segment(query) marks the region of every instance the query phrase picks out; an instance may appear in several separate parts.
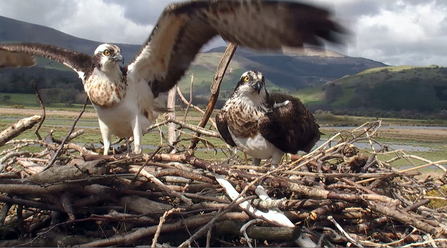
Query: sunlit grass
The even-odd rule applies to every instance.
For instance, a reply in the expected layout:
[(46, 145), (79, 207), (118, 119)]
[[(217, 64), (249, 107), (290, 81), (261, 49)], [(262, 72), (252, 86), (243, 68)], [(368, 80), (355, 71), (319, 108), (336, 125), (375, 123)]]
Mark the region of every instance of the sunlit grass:
[(306, 104), (318, 104), (323, 102), (324, 100), (324, 91), (319, 87), (311, 87), (309, 88), (301, 89), (297, 91), (292, 93), (293, 96), (299, 98), (302, 103)]
[[(447, 158), (445, 151), (447, 148), (447, 137), (442, 136), (443, 133), (435, 130), (433, 134), (423, 129), (413, 129), (403, 132), (391, 129), (386, 130), (379, 129), (378, 135), (374, 137), (377, 141), (389, 144), (398, 144), (420, 146), (432, 148), (429, 152), (411, 152), (411, 153), (428, 159), (433, 161)], [(332, 126), (357, 126), (369, 121), (374, 121), (376, 118), (366, 117), (338, 116), (330, 114), (316, 114), (317, 121), (321, 124), (322, 138), (325, 139), (340, 131), (330, 127)], [(69, 116), (58, 115), (54, 116), (48, 116), (40, 131), (41, 136), (45, 137), (51, 130), (55, 139), (62, 139), (68, 132), (81, 108)], [(93, 115), (81, 117), (75, 130), (84, 129), (84, 134), (78, 137), (73, 141), (82, 145), (88, 145), (92, 144), (96, 147), (101, 147), (102, 140), (96, 117)], [(227, 157), (221, 149), (226, 149), (225, 143), (220, 139), (206, 137), (207, 143), (203, 142), (199, 142), (196, 154), (200, 158), (219, 161)], [(154, 151), (158, 145), (167, 146), (166, 140), (161, 137), (158, 129), (155, 129), (143, 136), (142, 144), (146, 146), (143, 151), (149, 153)], [(391, 118), (382, 120), (383, 125), (428, 125), (428, 120), (410, 120)], [(0, 121), (0, 129), (3, 130), (20, 118), (28, 117), (29, 115), (12, 114), (8, 115), (3, 115)], [(178, 147), (185, 150), (189, 146), (190, 140), (194, 132), (184, 129), (182, 136), (182, 141), (178, 143)], [(197, 125), (202, 118), (202, 114), (195, 110), (191, 109), (186, 120), (190, 124)], [(22, 133), (17, 139), (37, 139), (33, 129)], [(393, 164), (393, 166), (400, 167), (409, 165), (403, 159)], [(184, 110), (179, 108), (176, 112), (177, 118), (183, 120)], [(380, 155), (382, 160), (387, 160), (394, 155)], [(167, 137), (167, 128), (162, 126), (162, 133)], [(215, 110), (212, 115), (213, 119), (218, 110)], [(160, 115), (159, 122), (164, 120), (162, 115)], [(40, 110), (36, 110), (34, 114), (40, 114)], [(32, 151), (39, 148), (34, 147), (29, 151)], [(119, 140), (115, 137), (113, 141)], [(6, 149), (11, 147), (3, 147)]]

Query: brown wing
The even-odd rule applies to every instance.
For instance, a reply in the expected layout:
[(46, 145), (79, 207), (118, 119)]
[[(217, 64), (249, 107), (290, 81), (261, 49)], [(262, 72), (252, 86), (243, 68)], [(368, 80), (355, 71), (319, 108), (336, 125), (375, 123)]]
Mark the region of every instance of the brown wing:
[(224, 140), (227, 144), (234, 147), (236, 145), (231, 136), (229, 131), (227, 122), (225, 116), (226, 112), (223, 110), (221, 110), (216, 116), (216, 122), (217, 128), (220, 134)]
[(305, 43), (315, 45), (322, 45), (322, 39), (338, 43), (342, 42), (334, 34), (344, 32), (337, 24), (330, 20), (329, 13), (322, 9), (294, 2), (276, 1), (221, 1), (207, 1), (195, 1), (171, 4), (163, 12), (150, 36), (135, 59), (129, 66), (129, 73), (135, 73), (136, 77), (141, 77), (150, 83), (155, 96), (160, 92), (165, 92), (172, 88), (183, 75), (203, 45), (216, 35), (220, 35), (224, 39), (237, 45), (255, 49), (279, 49), (285, 46), (290, 47), (300, 47)]
[(0, 44), (0, 68), (5, 67), (18, 67), (22, 66), (27, 67), (35, 65), (34, 56), (41, 56), (62, 63), (77, 72), (82, 79), (88, 70), (92, 68), (92, 58), (88, 55), (51, 45), (32, 43), (19, 43), (15, 44), (10, 43), (6, 44)]
[[(297, 98), (283, 94), (270, 94), (270, 104), (272, 111), (268, 113), (259, 123), (262, 136), (282, 151), (295, 154), (300, 150), (307, 152), (309, 152), (315, 144), (320, 138), (319, 126), (316, 122), (314, 117)], [(274, 108), (273, 103), (281, 103), (287, 100), (290, 101), (287, 105)]]

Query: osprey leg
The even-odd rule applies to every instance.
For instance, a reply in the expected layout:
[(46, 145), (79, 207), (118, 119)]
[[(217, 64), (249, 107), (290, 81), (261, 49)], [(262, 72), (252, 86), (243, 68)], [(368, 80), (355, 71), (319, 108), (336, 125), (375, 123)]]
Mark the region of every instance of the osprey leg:
[(108, 155), (108, 153), (111, 143), (111, 133), (107, 125), (104, 123), (99, 119), (98, 118), (101, 133), (103, 141), (104, 149), (103, 153), (104, 155)]
[(254, 158), (253, 156), (252, 161), (252, 166), (259, 166), (261, 161), (262, 160), (258, 158)]
[(137, 114), (136, 117), (133, 122), (132, 125), (134, 141), (134, 153), (136, 154), (140, 154), (142, 151), (141, 147), (142, 131), (140, 124), (140, 118)]
[(131, 152), (130, 139), (128, 136), (126, 139), (125, 137), (126, 143), (126, 153), (129, 155)]
[(274, 167), (274, 168), (278, 166), (281, 161), (282, 157), (284, 154), (284, 152), (283, 152), (278, 149), (278, 151), (273, 154), (272, 159), (272, 167)]

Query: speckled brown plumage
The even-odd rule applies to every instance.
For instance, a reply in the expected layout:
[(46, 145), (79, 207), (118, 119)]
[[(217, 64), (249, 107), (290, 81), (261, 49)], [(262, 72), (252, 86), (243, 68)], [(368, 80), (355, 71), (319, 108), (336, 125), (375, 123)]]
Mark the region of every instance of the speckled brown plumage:
[[(311, 112), (309, 112), (299, 99), (285, 94), (274, 93), (270, 95), (268, 107), (272, 110), (267, 113), (259, 121), (259, 130), (263, 137), (273, 144), (282, 151), (289, 153), (296, 153), (300, 150), (307, 152), (309, 152), (311, 149), (320, 138), (319, 126)], [(291, 101), (287, 105), (275, 108), (273, 108), (273, 103), (280, 103), (287, 100)]]
[[(276, 93), (270, 94), (264, 87), (264, 77), (258, 72), (249, 71), (248, 74), (244, 74), (238, 83), (234, 93), (216, 117), (216, 121), (219, 132), (228, 145), (237, 146), (230, 133), (239, 138), (253, 138), (259, 134), (281, 151), (289, 153), (296, 153), (301, 150), (308, 153), (320, 138), (319, 126), (311, 112), (307, 110), (300, 100), (289, 95)], [(257, 80), (262, 86), (262, 94), (249, 91), (254, 84)], [(258, 79), (251, 78), (247, 81), (243, 80), (244, 75), (258, 75)], [(257, 105), (249, 99), (260, 100)], [(263, 94), (264, 98), (258, 99)], [(242, 91), (238, 89), (245, 87)]]
[(111, 108), (122, 101), (126, 95), (126, 86), (123, 82), (115, 83), (106, 82), (102, 81), (98, 81), (93, 78), (86, 81), (84, 87), (89, 98), (91, 102), (103, 108)]
[[(248, 111), (244, 110), (243, 106), (235, 104), (237, 102), (229, 102), (230, 106), (227, 111), (221, 111), (216, 117), (219, 131), (224, 139), (229, 145), (236, 146), (229, 133), (225, 128), (229, 128), (234, 135), (243, 138), (253, 137), (259, 132), (267, 140), (283, 151), (289, 153), (296, 153), (300, 150), (307, 152), (311, 149), (320, 138), (319, 126), (316, 122), (314, 116), (305, 107), (300, 100), (288, 95), (275, 93), (270, 95), (270, 101), (264, 105), (271, 111), (263, 112), (261, 110), (253, 111)], [(273, 108), (273, 103), (280, 103), (288, 100), (291, 102), (284, 106)]]
[(248, 109), (243, 107), (242, 105), (232, 104), (227, 111), (226, 119), (228, 124), (228, 126), (233, 134), (243, 138), (254, 137), (258, 132), (258, 118), (264, 116), (260, 112), (253, 109)]

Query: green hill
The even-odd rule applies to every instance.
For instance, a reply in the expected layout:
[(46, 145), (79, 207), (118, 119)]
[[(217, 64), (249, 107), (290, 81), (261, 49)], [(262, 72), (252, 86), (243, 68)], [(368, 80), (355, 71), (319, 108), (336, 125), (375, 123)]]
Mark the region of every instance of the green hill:
[(344, 77), (328, 83), (323, 86), (324, 90), (324, 100), (326, 109), (344, 109), (357, 110), (361, 109), (370, 110), (397, 111), (409, 111), (439, 113), (444, 115), (447, 111), (447, 68), (433, 65), (428, 67), (403, 66), (391, 67), (384, 67), (369, 69), (354, 75)]

